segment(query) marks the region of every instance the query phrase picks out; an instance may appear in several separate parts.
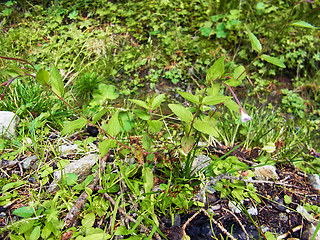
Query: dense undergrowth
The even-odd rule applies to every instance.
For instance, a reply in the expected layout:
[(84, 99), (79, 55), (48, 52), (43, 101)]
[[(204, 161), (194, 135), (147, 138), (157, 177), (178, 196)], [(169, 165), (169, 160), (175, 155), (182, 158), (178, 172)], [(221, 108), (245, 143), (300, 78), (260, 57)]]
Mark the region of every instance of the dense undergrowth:
[[(36, 155), (40, 160), (36, 168), (20, 175), (14, 172), (2, 172), (0, 205), (8, 210), (10, 216), (15, 215), (1, 231), (3, 239), (60, 239), (63, 232), (71, 232), (73, 239), (111, 238), (122, 235), (129, 239), (149, 239), (156, 233), (164, 237), (159, 228), (159, 216), (173, 219), (176, 214), (184, 214), (203, 207), (203, 203), (192, 200), (206, 179), (228, 173), (239, 177), (244, 170), (251, 177), (255, 167), (240, 161), (234, 156), (209, 154), (209, 147), (224, 146), (232, 152), (239, 148), (244, 152), (251, 152), (248, 159), (258, 165), (270, 164), (280, 166), (291, 164), (307, 173), (319, 174), (320, 58), (319, 1), (203, 1), (199, 0), (177, 1), (89, 1), (16, 1), (4, 2), (0, 6), (0, 75), (3, 91), (0, 110), (14, 112), (21, 118), (17, 137), (13, 139), (0, 139), (1, 160), (22, 159), (29, 155)], [(73, 157), (78, 158), (88, 152), (98, 152), (101, 162), (112, 151), (115, 159), (103, 169), (97, 166), (84, 182), (77, 184), (77, 176), (70, 174), (60, 183), (61, 190), (54, 194), (47, 193), (46, 189), (54, 171), (67, 165), (72, 159), (62, 157), (57, 150), (62, 141), (76, 143), (81, 150)], [(218, 184), (216, 190), (236, 201), (250, 198), (259, 205), (262, 198), (253, 186), (227, 180), (229, 192)], [(65, 228), (63, 220), (72, 205), (83, 191), (88, 195), (87, 203), (79, 215), (80, 220), (76, 226)], [(194, 157), (206, 151), (211, 158), (210, 165), (196, 171), (192, 166)], [(127, 215), (135, 215), (137, 222), (126, 223), (116, 217), (120, 209), (127, 211)], [(98, 173), (101, 190), (94, 191), (88, 187)], [(89, 126), (99, 130), (98, 136), (89, 136), (85, 129)], [(304, 206), (315, 215), (320, 213), (319, 206)], [(141, 234), (139, 223), (153, 230)], [(116, 201), (112, 204), (105, 194)], [(36, 179), (35, 183), (28, 181), (31, 177)], [(51, 139), (53, 132), (57, 137)]]

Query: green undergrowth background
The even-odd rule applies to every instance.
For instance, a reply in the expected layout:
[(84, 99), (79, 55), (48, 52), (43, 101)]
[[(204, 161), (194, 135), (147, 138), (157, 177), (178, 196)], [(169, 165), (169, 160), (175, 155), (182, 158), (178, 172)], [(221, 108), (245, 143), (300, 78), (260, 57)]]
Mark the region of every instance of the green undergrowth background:
[[(0, 159), (13, 160), (31, 153), (46, 160), (48, 151), (62, 169), (70, 160), (60, 159), (55, 146), (59, 142), (48, 143), (47, 137), (55, 131), (61, 132), (64, 136), (82, 128), (87, 123), (80, 114), (118, 138), (127, 148), (113, 142), (99, 143), (100, 154), (104, 155), (103, 147), (115, 147), (117, 158), (113, 167), (108, 166), (106, 170), (109, 174), (101, 179), (102, 187), (117, 200), (117, 204), (125, 208), (131, 204), (124, 195), (115, 195), (125, 188), (132, 194), (131, 200), (141, 208), (129, 210), (138, 214), (140, 223), (156, 228), (158, 215), (173, 218), (175, 213), (184, 214), (197, 204), (190, 200), (204, 176), (191, 174), (190, 168), (194, 155), (201, 153), (204, 148), (196, 148), (191, 143), (205, 142), (231, 150), (241, 144), (241, 150), (251, 152), (249, 159), (261, 165), (274, 164), (281, 168), (287, 164), (293, 164), (305, 172), (319, 174), (320, 60), (320, 1), (215, 1), (194, 0), (96, 1), (85, 0), (67, 1), (5, 1), (0, 4), (0, 57), (24, 59), (34, 66), (10, 59), (0, 58), (0, 82), (3, 83), (19, 75), (8, 88), (3, 84), (0, 90), (5, 91), (0, 102), (0, 110), (13, 111), (21, 118), (17, 138), (10, 140), (0, 139)], [(52, 178), (53, 165), (44, 160), (35, 171), (28, 173), (22, 180), (16, 173), (0, 181), (3, 195), (0, 199), (2, 207), (20, 198), (15, 188), (25, 185), (29, 187), (26, 196), (21, 197), (19, 203), (25, 204), (32, 199), (28, 207), (14, 213), (25, 220), (3, 230), (4, 235), (11, 231), (11, 239), (60, 239), (63, 224), (62, 219), (80, 193), (85, 190), (92, 197), (80, 217), (81, 223), (74, 229), (76, 239), (90, 239), (91, 235), (100, 233), (94, 219), (107, 219), (117, 215), (101, 194), (92, 194), (86, 187), (86, 183), (77, 184), (75, 175), (69, 175), (55, 197), (31, 189), (27, 179), (32, 176), (44, 185)], [(224, 108), (219, 106), (202, 108), (201, 101), (207, 90), (221, 95), (232, 96), (227, 88), (208, 83), (209, 69), (219, 58), (224, 60), (222, 79), (235, 75), (235, 70), (245, 66), (245, 79), (232, 78), (229, 82), (251, 119), (247, 123), (242, 122), (235, 107)], [(172, 113), (179, 103), (183, 104), (193, 116), (199, 116), (205, 119), (207, 111), (216, 122), (216, 132), (210, 137), (202, 131), (192, 130), (179, 114), (180, 122)], [(238, 169), (248, 170), (248, 166), (235, 157), (223, 158), (207, 153), (214, 161), (208, 168), (205, 177), (228, 173), (237, 174)], [(55, 76), (62, 75), (64, 102), (27, 74), (34, 74), (41, 69)], [(228, 196), (239, 201), (249, 197), (259, 204), (259, 198), (253, 187), (244, 191), (243, 183), (226, 181), (229, 191), (217, 183), (217, 189), (223, 197)], [(108, 236), (138, 234), (136, 239), (143, 239), (135, 225), (131, 229), (119, 228), (117, 232), (112, 229)], [(90, 151), (97, 138), (87, 137), (85, 141), (75, 141), (85, 151)], [(250, 29), (264, 48), (257, 54), (248, 35)], [(128, 160), (126, 156), (146, 163), (143, 167), (137, 163), (127, 166), (122, 159)], [(160, 183), (159, 195), (150, 194), (156, 178)], [(260, 57), (265, 54), (279, 60), (276, 65)], [(319, 206), (309, 206), (308, 210), (319, 213)], [(259, 153), (258, 159), (251, 158), (256, 149)], [(114, 120), (118, 129), (109, 129)], [(193, 93), (197, 98), (187, 95), (180, 92)]]

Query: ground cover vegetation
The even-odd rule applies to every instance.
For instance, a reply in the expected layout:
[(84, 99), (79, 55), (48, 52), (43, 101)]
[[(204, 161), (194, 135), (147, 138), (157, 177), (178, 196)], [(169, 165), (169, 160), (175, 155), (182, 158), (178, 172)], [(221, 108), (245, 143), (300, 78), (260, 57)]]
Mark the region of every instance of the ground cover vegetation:
[[(258, 236), (246, 232), (245, 239), (279, 239), (280, 232), (292, 230), (294, 224), (286, 224), (284, 230), (266, 222), (266, 216), (277, 217), (264, 209), (276, 202), (275, 195), (282, 200), (281, 206), (296, 214), (296, 223), (303, 223), (303, 216), (295, 209), (301, 204), (313, 217), (320, 214), (319, 198), (308, 185), (299, 186), (299, 193), (293, 186), (305, 182), (305, 174), (319, 174), (320, 168), (319, 126), (320, 104), (320, 23), (320, 1), (240, 1), (194, 0), (128, 1), (84, 0), (26, 1), (3, 1), (0, 6), (0, 53), (1, 111), (14, 111), (21, 120), (17, 129), (18, 136), (12, 139), (0, 138), (1, 181), (0, 209), (1, 239), (19, 239), (197, 239), (190, 229), (202, 217), (209, 218), (211, 233), (214, 239), (235, 239), (232, 235), (236, 228), (251, 222)], [(85, 180), (79, 183), (77, 174), (63, 172), (64, 167), (88, 153), (98, 153), (99, 160)], [(267, 181), (264, 186), (252, 180), (255, 168), (265, 165), (275, 165), (279, 174), (289, 185)], [(210, 211), (210, 196), (218, 197), (221, 206), (229, 201), (239, 205), (242, 213), (240, 221), (229, 209)], [(37, 156), (38, 162), (25, 172), (17, 165), (9, 169), (4, 166), (4, 161), (20, 161), (31, 155)], [(63, 173), (58, 190), (49, 194), (47, 189), (57, 168)], [(64, 157), (58, 150), (62, 143), (78, 144), (77, 152)], [(234, 224), (226, 226), (227, 221), (216, 220), (220, 210), (232, 218)], [(204, 154), (210, 158), (205, 164), (194, 163), (199, 156)], [(260, 209), (260, 215), (254, 216), (248, 212), (252, 205)]]

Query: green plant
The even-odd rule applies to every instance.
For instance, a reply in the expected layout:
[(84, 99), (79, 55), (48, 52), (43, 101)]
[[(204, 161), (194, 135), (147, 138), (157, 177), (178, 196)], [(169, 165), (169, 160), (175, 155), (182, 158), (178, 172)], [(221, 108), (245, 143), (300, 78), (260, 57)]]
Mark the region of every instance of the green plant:
[(305, 106), (305, 102), (304, 99), (301, 98), (299, 94), (291, 91), (287, 89), (282, 89), (281, 92), (283, 94), (282, 101), (283, 107), (289, 114), (293, 114), (294, 116), (298, 115), (300, 118), (304, 118), (305, 116), (305, 110), (308, 108)]

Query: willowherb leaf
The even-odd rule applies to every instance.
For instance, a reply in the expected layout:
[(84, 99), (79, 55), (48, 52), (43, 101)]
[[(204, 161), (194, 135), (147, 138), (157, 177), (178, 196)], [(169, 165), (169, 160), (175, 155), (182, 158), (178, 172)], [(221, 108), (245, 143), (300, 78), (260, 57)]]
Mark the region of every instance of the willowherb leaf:
[(160, 104), (164, 101), (165, 97), (165, 94), (161, 94), (157, 96), (153, 99), (152, 106), (151, 105), (152, 109), (153, 110), (160, 106)]
[(47, 71), (40, 69), (36, 74), (36, 80), (43, 86), (47, 87), (48, 85), (50, 75), (49, 74)]
[(308, 28), (314, 29), (318, 29), (320, 27), (316, 27), (309, 23), (304, 21), (297, 21), (297, 22), (290, 24), (293, 26)]
[(286, 66), (280, 59), (273, 57), (272, 57), (268, 55), (264, 54), (260, 56), (261, 59), (266, 61), (272, 64), (282, 68), (286, 68)]
[(187, 123), (189, 123), (193, 120), (193, 116), (191, 112), (183, 106), (179, 104), (170, 104), (168, 105), (174, 114), (175, 114), (183, 121)]
[(199, 103), (199, 97), (194, 95), (191, 93), (178, 91), (179, 94), (185, 99), (198, 105)]
[(207, 83), (212, 82), (221, 77), (224, 73), (224, 57), (220, 57), (219, 59), (215, 61), (213, 65), (211, 66), (207, 72), (206, 79)]
[(248, 33), (249, 38), (251, 43), (252, 48), (259, 53), (262, 51), (262, 47), (260, 42), (256, 36), (249, 30), (250, 29), (246, 27), (246, 29)]
[(193, 136), (184, 136), (181, 140), (181, 146), (183, 151), (187, 154), (190, 152), (195, 143), (195, 140)]
[(50, 77), (52, 90), (60, 97), (63, 97), (64, 91), (64, 86), (61, 74), (60, 73), (56, 66), (52, 66), (51, 68)]
[(79, 118), (79, 119), (69, 122), (67, 122), (65, 123), (63, 128), (61, 132), (61, 135), (63, 135), (67, 134), (72, 133), (76, 130), (81, 129), (87, 124), (87, 120), (83, 118)]
[(141, 100), (133, 99), (129, 99), (129, 100), (137, 105), (146, 109), (147, 110), (151, 109), (150, 108), (147, 104), (147, 103)]

